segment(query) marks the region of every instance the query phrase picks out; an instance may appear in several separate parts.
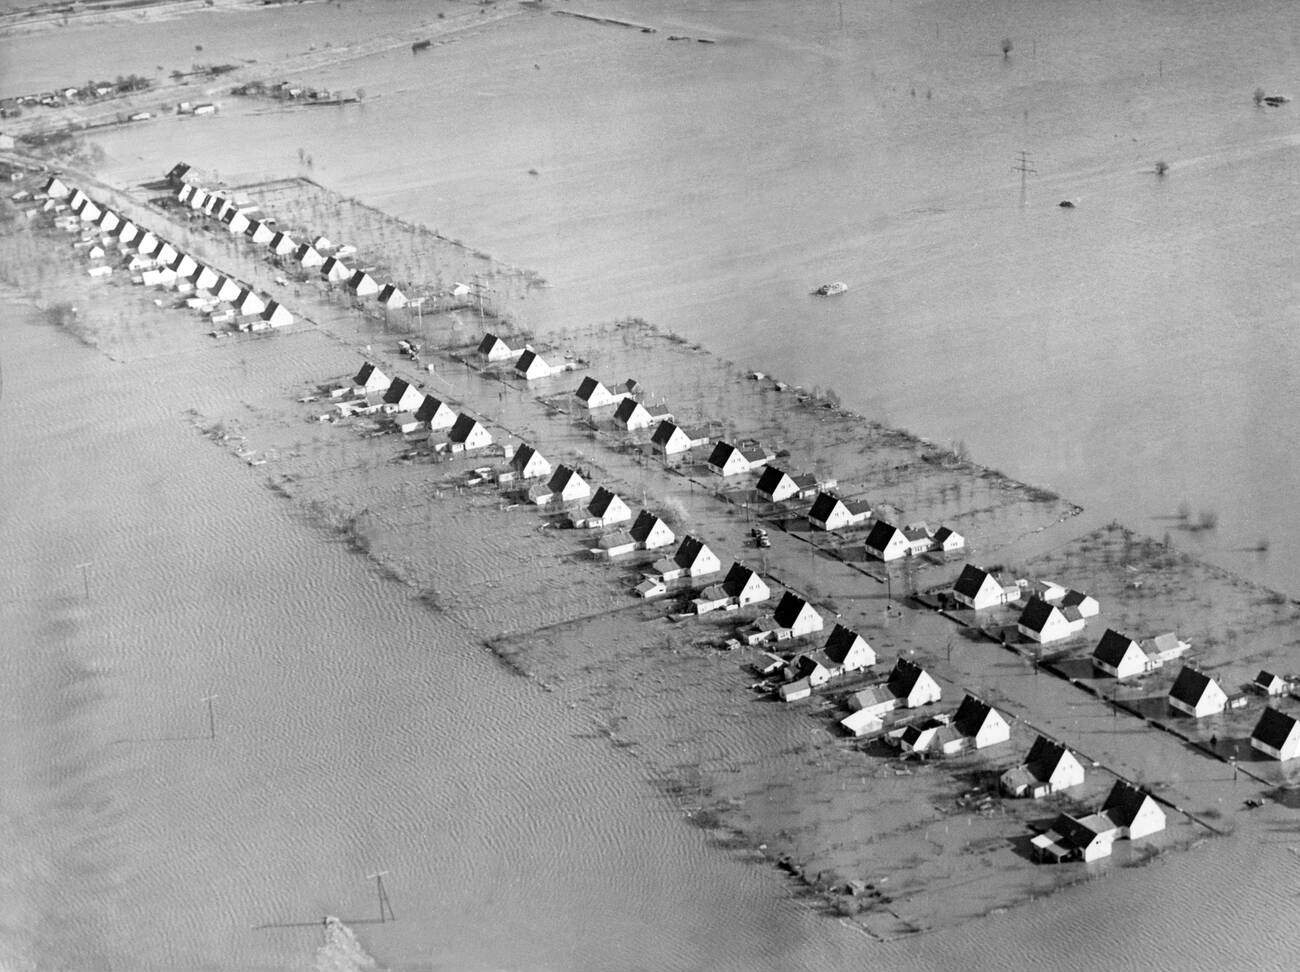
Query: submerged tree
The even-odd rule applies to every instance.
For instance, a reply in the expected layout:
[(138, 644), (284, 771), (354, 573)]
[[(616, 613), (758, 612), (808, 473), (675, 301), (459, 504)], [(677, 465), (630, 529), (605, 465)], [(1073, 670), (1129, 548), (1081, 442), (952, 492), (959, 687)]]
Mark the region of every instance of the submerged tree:
[(1264, 89), (1257, 87), (1254, 92), (1253, 97), (1254, 104), (1258, 107), (1262, 107), (1266, 95)]
[(1163, 160), (1158, 160), (1155, 164), (1154, 168), (1155, 174), (1159, 177), (1164, 177), (1167, 173), (1169, 169), (1169, 163)]
[(1013, 48), (1012, 40), (1008, 37), (1003, 39), (1001, 42), (1000, 48), (1004, 58), (1004, 60), (1009, 58), (1009, 55)]

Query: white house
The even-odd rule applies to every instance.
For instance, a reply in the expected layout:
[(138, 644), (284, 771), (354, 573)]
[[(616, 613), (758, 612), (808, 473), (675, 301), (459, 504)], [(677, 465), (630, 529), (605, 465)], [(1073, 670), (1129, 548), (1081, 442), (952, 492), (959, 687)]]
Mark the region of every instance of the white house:
[(448, 441), (455, 446), (460, 446), (467, 450), (479, 449), (489, 446), (492, 442), (492, 436), (485, 427), (470, 415), (462, 413), (457, 418), (448, 434)]
[(624, 397), (616, 409), (613, 420), (616, 425), (626, 430), (631, 431), (647, 428), (654, 423), (655, 418), (641, 403), (630, 397)]
[(652, 436), (651, 444), (666, 456), (683, 453), (691, 449), (694, 443), (691, 437), (680, 427), (672, 421), (666, 419), (661, 421)]
[(454, 426), (456, 419), (456, 413), (444, 402), (429, 394), (425, 394), (422, 402), (415, 412), (417, 419), (426, 425), (432, 430), (448, 429)]
[(642, 510), (630, 530), (640, 549), (649, 550), (657, 549), (671, 545), (677, 540), (671, 528), (658, 516), (647, 510)]
[(1251, 747), (1272, 758), (1284, 761), (1300, 756), (1300, 720), (1269, 705), (1264, 711), (1251, 736)]
[(259, 294), (245, 287), (233, 302), (235, 308), (242, 316), (258, 316), (266, 309), (266, 303)]
[(321, 266), (321, 276), (330, 283), (336, 283), (350, 280), (352, 276), (352, 271), (336, 257), (326, 257)]
[(347, 281), (347, 288), (355, 297), (363, 297), (375, 295), (380, 291), (380, 285), (365, 270), (356, 270)]
[(515, 372), (527, 381), (539, 380), (550, 376), (553, 372), (552, 368), (537, 352), (530, 348), (525, 348), (516, 361), (514, 367)]
[(478, 345), (477, 352), (481, 357), (490, 362), (507, 360), (514, 356), (514, 351), (502, 340), (496, 335), (488, 333), (483, 338)]
[(1084, 593), (1069, 588), (1060, 600), (1059, 604), (1063, 610), (1072, 608), (1078, 611), (1080, 616), (1086, 618), (1096, 616), (1099, 612), (1099, 602), (1094, 598)]
[(1064, 610), (1036, 597), (1029, 599), (1019, 618), (1017, 626), (1020, 633), (1031, 640), (1040, 643), (1047, 643), (1066, 638), (1082, 630), (1087, 622), (1073, 609)]
[(401, 378), (394, 378), (391, 382), (384, 394), (383, 400), (385, 405), (390, 406), (391, 410), (399, 412), (415, 412), (423, 405), (424, 395), (409, 382)]
[(1040, 735), (1031, 746), (1024, 763), (1003, 773), (1000, 779), (1000, 787), (1005, 794), (1011, 797), (1025, 797), (1036, 799), (1082, 784), (1086, 778), (1083, 766), (1069, 749)]
[(995, 709), (968, 693), (961, 703), (953, 719), (953, 725), (967, 741), (968, 748), (980, 749), (1008, 741), (1010, 737), (1010, 728), (1004, 717)]
[(880, 731), (883, 727), (883, 721), (879, 715), (865, 709), (861, 709), (852, 712), (846, 717), (840, 720), (840, 724), (847, 732), (856, 737), (860, 737), (869, 733)]
[(403, 292), (392, 283), (387, 283), (380, 289), (378, 296), (378, 302), (387, 309), (396, 310), (406, 306), (408, 301)]
[(373, 364), (367, 361), (363, 364), (358, 373), (353, 379), (352, 384), (359, 394), (366, 394), (383, 392), (387, 391), (393, 381)]
[(1176, 678), (1169, 695), (1169, 706), (1194, 718), (1201, 718), (1221, 712), (1227, 707), (1227, 696), (1213, 679), (1186, 665)]
[(770, 502), (779, 502), (796, 497), (799, 493), (799, 487), (795, 480), (776, 466), (766, 465), (760, 475), (755, 490), (762, 497)]
[(947, 526), (940, 526), (934, 533), (932, 539), (932, 549), (940, 552), (949, 553), (965, 548), (965, 538)]
[(591, 376), (585, 376), (574, 395), (578, 403), (589, 410), (614, 404), (622, 396), (615, 396), (603, 383)]
[(810, 525), (818, 529), (829, 531), (844, 529), (866, 521), (871, 517), (871, 505), (865, 502), (845, 501), (830, 492), (819, 492), (808, 515)]
[(900, 707), (909, 709), (940, 701), (941, 697), (941, 689), (931, 676), (921, 667), (906, 659), (901, 658), (897, 660), (886, 684), (897, 700)]
[(822, 652), (833, 662), (841, 667), (845, 673), (863, 670), (876, 664), (876, 653), (866, 641), (855, 631), (836, 622)]
[(788, 637), (797, 638), (823, 629), (824, 622), (819, 613), (803, 598), (790, 591), (785, 591), (773, 615), (773, 619), (780, 628), (789, 632)]
[(1271, 697), (1285, 695), (1289, 692), (1289, 683), (1280, 677), (1266, 670), (1261, 670), (1252, 683), (1250, 687), (1255, 691), (1262, 695)]
[(1118, 679), (1125, 679), (1150, 671), (1152, 667), (1151, 661), (1136, 641), (1111, 629), (1107, 629), (1092, 654), (1092, 660), (1095, 667), (1109, 675)]
[(762, 449), (752, 448), (746, 450), (726, 442), (719, 442), (715, 446), (707, 462), (714, 471), (724, 476), (740, 474), (749, 472), (770, 460), (773, 456), (765, 453)]
[(867, 537), (864, 545), (867, 553), (885, 562), (926, 552), (932, 548), (932, 538), (923, 525), (909, 525), (901, 529), (880, 519), (873, 526)]
[(616, 494), (602, 486), (598, 488), (588, 505), (587, 511), (591, 518), (588, 525), (601, 526), (607, 526), (630, 521), (632, 518), (630, 510), (622, 499)]
[(244, 289), (237, 281), (223, 275), (218, 282), (210, 291), (218, 299), (232, 304)]
[(994, 574), (967, 563), (953, 588), (953, 598), (964, 606), (976, 610), (982, 610), (1016, 600), (1019, 596), (1019, 588), (1013, 585), (1009, 587), (1003, 584)]
[(294, 253), (298, 249), (298, 244), (287, 232), (277, 230), (270, 241), (269, 248), (276, 256), (288, 256)]
[(1165, 829), (1166, 815), (1149, 793), (1119, 780), (1114, 784), (1102, 807), (1102, 813), (1110, 817), (1120, 831), (1121, 836), (1131, 840), (1137, 840)]
[(210, 291), (214, 288), (221, 278), (220, 274), (209, 266), (200, 266), (191, 279), (197, 289), (206, 291)]
[(696, 537), (688, 535), (683, 538), (672, 559), (656, 561), (650, 572), (665, 581), (706, 575), (719, 571), (721, 566), (719, 560), (703, 541)]
[(511, 467), (519, 478), (526, 479), (549, 477), (552, 471), (551, 464), (532, 446), (522, 443), (515, 452), (511, 459)]
[(265, 307), (261, 313), (261, 319), (273, 328), (283, 327), (292, 324), (294, 319), (292, 313), (274, 300), (268, 300)]
[(753, 569), (734, 561), (722, 583), (722, 587), (730, 601), (738, 607), (742, 607), (768, 600), (770, 596), (770, 588)]
[(562, 503), (574, 502), (586, 498), (591, 495), (590, 487), (578, 473), (569, 467), (562, 464), (556, 468), (547, 485), (550, 492)]
[(296, 250), (294, 254), (295, 261), (302, 267), (306, 269), (322, 267), (326, 258), (311, 244), (303, 243)]

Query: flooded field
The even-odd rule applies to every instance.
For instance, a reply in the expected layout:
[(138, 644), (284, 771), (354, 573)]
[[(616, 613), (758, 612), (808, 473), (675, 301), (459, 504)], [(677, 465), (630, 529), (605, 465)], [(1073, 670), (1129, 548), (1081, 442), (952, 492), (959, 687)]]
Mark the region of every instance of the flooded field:
[[(1003, 967), (1008, 953), (1044, 968), (1164, 966), (1280, 967), (1276, 915), (1293, 913), (1297, 848), (1291, 811), (1272, 803), (1252, 816), (1251, 833), (1198, 842), (1182, 829), (1169, 842), (1187, 848), (1135, 867), (1090, 867), (1082, 884), (1000, 914), (1001, 898), (935, 915), (906, 891), (909, 875), (940, 881), (972, 841), (936, 833), (948, 785), (929, 779), (882, 814), (915, 813), (933, 860), (863, 832), (874, 786), (818, 792), (838, 824), (800, 831), (798, 801), (763, 808), (751, 772), (786, 760), (838, 765), (845, 753), (794, 737), (779, 719), (740, 748), (714, 723), (697, 739), (666, 674), (637, 655), (653, 693), (626, 695), (573, 653), (607, 646), (617, 627), (602, 618), (517, 648), (561, 689), (517, 678), (480, 643), (604, 609), (619, 585), (585, 561), (552, 585), (553, 537), (515, 535), (518, 516), (437, 497), (379, 441), (348, 441), (371, 489), (334, 508), (339, 437), (298, 407), (288, 441), (276, 430), (309, 381), (341, 376), (364, 348), (325, 317), (259, 356), (257, 342), (211, 347), (200, 329), (147, 307), (110, 317), (103, 354), (23, 311), (6, 317), (2, 447), (4, 680), (15, 688), (1, 765), (30, 785), (5, 790), (0, 829), (17, 860), (0, 884), (0, 963), (10, 967), (368, 967), (473, 969)], [(798, 454), (909, 515), (968, 514), (972, 532), (1036, 531), (1079, 502), (1093, 523), (1119, 521), (1295, 598), (1300, 565), (1291, 402), (1300, 396), (1290, 215), (1300, 208), (1295, 107), (1255, 108), (1254, 87), (1287, 93), (1300, 65), (1285, 3), (844, 5), (721, 2), (601, 3), (599, 12), (658, 27), (655, 34), (521, 9), (461, 31), (474, 8), (365, 1), (264, 11), (235, 6), (0, 36), (0, 94), (203, 61), (253, 61), (258, 76), (281, 76), (367, 94), (361, 105), (281, 111), (203, 87), (221, 113), (95, 133), (109, 182), (154, 179), (182, 157), (239, 183), (298, 174), (542, 276), (550, 288), (511, 285), (492, 295), (527, 332), (562, 349), (605, 344), (608, 379), (630, 376), (645, 345), (607, 325), (636, 315), (735, 364), (655, 376), (658, 401), (691, 401), (703, 429), (789, 438), (803, 423), (752, 422), (772, 392), (735, 376), (752, 367), (838, 398), (865, 417), (863, 437), (812, 435)], [(705, 762), (752, 832), (790, 830), (782, 849), (862, 842), (861, 874), (896, 874), (903, 919), (872, 927), (882, 937), (941, 929), (882, 943), (823, 913), (773, 870), (682, 819), (701, 805), (702, 780), (673, 768)], [(1152, 583), (1140, 597), (1106, 577), (1099, 586), (1116, 618), (1183, 628), (1236, 683), (1265, 651), (1296, 648), (1290, 608), (1229, 576), (1204, 573), (1205, 590), (1178, 591), (1147, 563)], [(1240, 802), (1226, 766), (1205, 761), (1206, 780), (1168, 779), (1158, 753), (1116, 733), (1111, 712), (1076, 709), (1082, 693), (1052, 679), (1044, 697), (1109, 760), (1212, 801)], [(958, 484), (962, 466), (891, 472), (886, 426), (899, 426), (1062, 496), (987, 513), (997, 481)], [(503, 384), (500, 421), (594, 458), (611, 440), (574, 422), (536, 423), (537, 394)], [(249, 468), (203, 436), (217, 421), (292, 459), (292, 482)], [(321, 525), (368, 510), (390, 511), (382, 571)], [(956, 670), (1023, 691), (1035, 674), (1010, 655)], [(1025, 565), (1064, 575), (1088, 562), (1067, 535)], [(406, 530), (428, 516), (445, 518), (443, 563)], [(787, 552), (831, 598), (852, 593), (807, 554)], [(666, 480), (620, 462), (607, 468), (631, 495)], [(1255, 626), (1231, 624), (1216, 602), (1259, 599)], [(372, 874), (383, 870), (398, 922), (378, 924)], [(415, 235), (390, 265), (415, 276), (425, 270)], [(729, 659), (699, 658), (698, 678), (741, 677)], [(447, 371), (428, 379), (459, 398), (478, 377)], [(850, 282), (847, 294), (819, 302), (808, 291), (831, 278)], [(1033, 165), (1023, 203), (1017, 166), (1023, 149)], [(492, 566), (515, 553), (522, 566), (507, 580)], [(215, 693), (216, 739), (209, 738), (204, 699)], [(978, 867), (1014, 856), (990, 842)], [(413, 56), (411, 36), (446, 40)]]

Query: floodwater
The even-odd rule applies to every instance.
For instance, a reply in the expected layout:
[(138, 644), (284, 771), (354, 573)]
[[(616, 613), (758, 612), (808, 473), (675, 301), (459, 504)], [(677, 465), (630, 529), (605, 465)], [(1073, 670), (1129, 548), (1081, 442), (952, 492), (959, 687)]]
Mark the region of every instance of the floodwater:
[[(554, 286), (519, 311), (541, 329), (637, 314), (743, 364), (839, 393), (849, 408), (970, 451), (971, 456), (1300, 597), (1300, 515), (1292, 502), (1300, 377), (1293, 216), (1300, 208), (1297, 108), (1255, 109), (1254, 87), (1285, 93), (1300, 71), (1291, 3), (850, 3), (753, 2), (601, 3), (599, 11), (660, 27), (657, 35), (529, 13), (413, 58), (406, 48), (341, 65), (317, 82), (368, 91), (363, 106), (280, 114), (225, 98), (218, 118), (159, 121), (101, 137), (111, 177), (155, 177), (180, 158), (230, 174), (295, 172), (303, 148), (317, 180), (542, 273)], [(334, 908), (346, 919), (375, 911), (367, 873), (390, 867), (396, 907), (430, 919), (348, 927), (381, 963), (418, 968), (983, 968), (1016, 965), (1179, 968), (1291, 968), (1298, 875), (1290, 822), (1280, 819), (1271, 849), (1229, 838), (972, 926), (886, 948), (804, 909), (772, 874), (712, 851), (652, 795), (634, 766), (578, 733), (585, 723), (472, 652), (348, 556), (304, 532), (240, 467), (177, 421), (186, 389), (131, 387), (132, 374), (81, 349), (56, 359), (40, 340), (6, 344), (3, 440), (5, 682), (19, 688), (10, 724), (35, 727), (3, 750), (10, 776), (48, 765), (44, 789), (6, 793), (0, 835), (33, 839), (0, 888), (0, 964), (78, 967), (299, 967), (342, 960), (319, 927), (251, 930), (253, 924), (307, 922)], [(308, 20), (278, 34), (247, 14), (257, 58), (318, 43)], [(40, 77), (50, 53), (0, 38), (0, 78)], [(158, 64), (185, 69), (195, 56), (180, 19), (143, 29), (162, 31)], [(114, 409), (69, 414), (57, 388), (144, 409), (125, 429)], [(201, 697), (221, 684), (219, 741), (168, 739), (204, 731)], [(15, 358), (29, 375), (56, 369), (89, 384), (14, 388)], [(1181, 503), (1218, 514), (1218, 529), (1192, 534), (1170, 517)], [(366, 2), (387, 30), (416, 5)], [(818, 302), (807, 291), (829, 278), (850, 283), (845, 296)], [(1023, 206), (1016, 165), (1022, 149), (1032, 162)], [(404, 744), (357, 751), (357, 742), (394, 734)], [(92, 562), (89, 603), (74, 564)]]

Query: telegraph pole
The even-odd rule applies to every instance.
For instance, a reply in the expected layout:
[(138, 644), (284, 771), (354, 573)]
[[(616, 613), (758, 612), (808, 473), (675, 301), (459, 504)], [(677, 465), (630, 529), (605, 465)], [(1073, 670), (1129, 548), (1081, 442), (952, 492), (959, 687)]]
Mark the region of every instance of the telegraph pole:
[(92, 565), (91, 561), (75, 565), (81, 569), (83, 579), (84, 597), (87, 602), (89, 600), (88, 569)]
[(384, 923), (390, 918), (395, 921), (396, 918), (385, 890), (382, 881), (383, 876), (390, 872), (384, 870), (366, 877), (376, 879), (380, 916), (380, 922)]
[(1033, 167), (1032, 162), (1025, 150), (1020, 150), (1017, 164), (1012, 167), (1012, 171), (1019, 172), (1021, 185), (1020, 196), (1020, 204), (1023, 208), (1027, 203), (1027, 175), (1032, 174), (1037, 174), (1037, 170)]
[(215, 740), (215, 723), (213, 701), (220, 696), (215, 695), (211, 695), (201, 699), (206, 703), (209, 733), (209, 740)]

